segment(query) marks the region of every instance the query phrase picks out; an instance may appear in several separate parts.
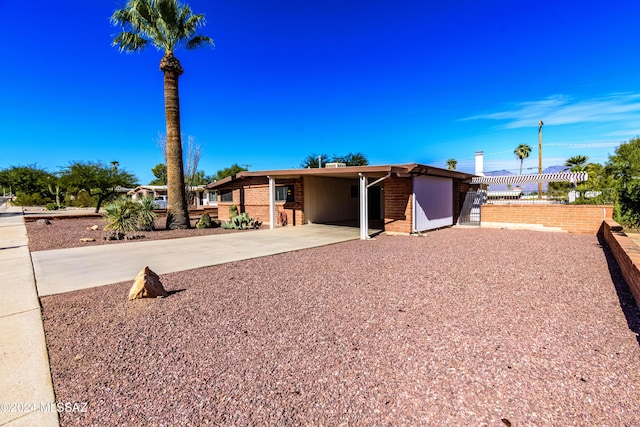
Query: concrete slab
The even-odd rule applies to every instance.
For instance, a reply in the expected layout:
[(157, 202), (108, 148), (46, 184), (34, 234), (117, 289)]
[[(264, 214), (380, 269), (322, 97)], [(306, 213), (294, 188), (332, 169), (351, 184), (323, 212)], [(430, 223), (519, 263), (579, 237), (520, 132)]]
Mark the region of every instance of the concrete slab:
[(0, 211), (0, 270), (2, 274), (0, 285), (0, 328), (1, 332), (0, 337), (0, 426), (59, 426), (57, 412), (50, 410), (55, 398), (51, 379), (43, 325), (28, 246), (27, 235), (23, 220), (21, 208), (12, 208), (5, 205)]
[(163, 274), (220, 264), (235, 261), (331, 244), (359, 238), (359, 228), (325, 225), (310, 224), (301, 226), (199, 237), (108, 245), (35, 252), (31, 253), (37, 283), (38, 295), (44, 296), (109, 284), (132, 280), (144, 266), (148, 266), (158, 274)]
[(52, 384), (40, 308), (0, 318), (0, 328), (3, 332), (0, 337), (0, 425), (16, 426), (20, 425), (43, 426), (58, 426), (58, 417), (55, 411), (47, 410), (48, 404), (55, 401)]

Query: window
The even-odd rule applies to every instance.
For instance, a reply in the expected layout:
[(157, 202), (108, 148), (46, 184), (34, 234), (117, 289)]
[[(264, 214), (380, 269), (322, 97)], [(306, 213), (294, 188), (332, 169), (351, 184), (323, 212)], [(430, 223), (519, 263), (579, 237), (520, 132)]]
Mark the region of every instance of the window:
[(210, 190), (208, 193), (208, 204), (211, 205), (216, 205), (217, 203), (217, 198), (218, 194), (217, 190)]
[(220, 193), (220, 201), (223, 202), (233, 202), (233, 191), (231, 190), (222, 190)]
[(288, 185), (286, 186), (278, 186), (274, 189), (276, 190), (275, 198), (277, 202), (294, 202), (295, 198), (294, 197), (294, 185)]

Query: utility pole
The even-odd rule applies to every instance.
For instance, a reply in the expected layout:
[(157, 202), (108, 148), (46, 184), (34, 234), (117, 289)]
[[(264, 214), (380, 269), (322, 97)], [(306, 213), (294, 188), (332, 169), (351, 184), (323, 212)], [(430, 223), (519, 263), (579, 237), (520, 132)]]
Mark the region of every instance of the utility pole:
[[(539, 147), (539, 161), (538, 174), (542, 174), (543, 169), (542, 168), (542, 128), (544, 124), (542, 120), (540, 120), (539, 123), (538, 143)], [(538, 199), (541, 200), (542, 198), (542, 181), (539, 181), (538, 186)]]

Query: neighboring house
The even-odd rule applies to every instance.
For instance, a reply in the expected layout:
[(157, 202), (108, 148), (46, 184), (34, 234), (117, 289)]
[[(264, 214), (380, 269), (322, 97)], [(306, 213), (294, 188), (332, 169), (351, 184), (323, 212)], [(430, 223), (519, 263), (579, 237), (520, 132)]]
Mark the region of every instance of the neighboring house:
[(208, 191), (217, 191), (219, 220), (229, 220), (229, 205), (237, 205), (239, 212), (245, 212), (273, 228), (277, 225), (300, 225), (312, 223), (359, 225), (361, 229), (361, 237), (366, 238), (369, 223), (375, 228), (398, 233), (413, 233), (456, 224), (461, 205), (472, 178), (471, 174), (412, 163), (412, 164), (280, 170), (251, 172), (245, 171), (206, 185)]
[[(159, 201), (159, 207), (163, 209), (166, 208), (167, 196), (167, 185), (146, 185), (144, 186), (139, 186), (131, 190), (127, 194), (134, 200), (145, 196), (149, 194), (153, 195), (155, 199)], [(188, 197), (192, 201), (191, 206), (197, 208), (208, 206), (217, 206), (217, 194), (216, 190), (208, 190), (203, 186), (189, 187), (188, 195), (194, 197)]]

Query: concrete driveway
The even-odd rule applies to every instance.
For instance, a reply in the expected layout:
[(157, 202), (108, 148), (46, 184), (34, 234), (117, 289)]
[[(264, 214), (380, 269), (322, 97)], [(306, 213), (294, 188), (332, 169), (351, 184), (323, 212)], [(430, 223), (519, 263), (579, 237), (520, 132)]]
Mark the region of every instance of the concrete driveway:
[(252, 258), (332, 244), (359, 238), (359, 228), (327, 225), (310, 224), (302, 226), (198, 237), (130, 243), (34, 252), (31, 253), (39, 297), (49, 295), (131, 280), (131, 282), (143, 267), (147, 266), (157, 273), (162, 274), (192, 269)]

